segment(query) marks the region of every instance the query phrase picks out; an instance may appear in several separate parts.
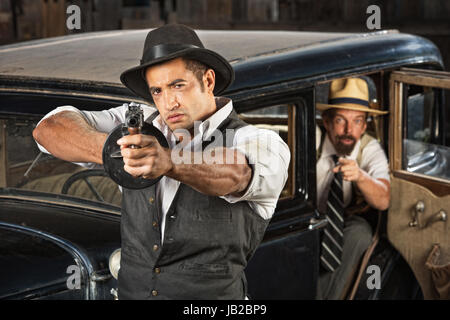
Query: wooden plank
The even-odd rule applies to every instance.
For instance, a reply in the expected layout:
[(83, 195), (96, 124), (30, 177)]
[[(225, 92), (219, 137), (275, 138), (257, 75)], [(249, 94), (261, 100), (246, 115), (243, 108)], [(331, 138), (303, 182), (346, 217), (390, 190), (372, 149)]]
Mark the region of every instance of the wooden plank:
[(41, 37), (48, 37), (61, 36), (67, 34), (66, 20), (67, 16), (66, 11), (66, 0), (57, 0), (49, 1), (41, 0), (39, 3), (39, 8), (41, 19)]
[(390, 105), (389, 132), (389, 136), (390, 138), (388, 142), (389, 148), (389, 158), (390, 170), (393, 172), (401, 169), (402, 161), (402, 96), (402, 92), (403, 88), (402, 84), (398, 82), (391, 78), (390, 81)]
[(215, 17), (214, 22), (221, 23), (227, 23), (231, 21), (232, 5), (233, 4), (229, 1), (225, 0), (207, 0), (206, 5), (207, 3), (207, 16), (210, 17)]
[(14, 29), (12, 15), (11, 13), (4, 12), (0, 12), (0, 44), (5, 44), (10, 42), (14, 40)]
[(121, 13), (122, 4), (122, 0), (95, 0), (95, 11), (93, 14), (93, 26), (94, 30), (98, 31), (103, 30), (113, 30), (120, 29)]
[(288, 139), (287, 143), (289, 147), (290, 151), (293, 156), (289, 164), (288, 183), (289, 196), (294, 196), (295, 192), (295, 165), (296, 161), (295, 156), (297, 153), (295, 140), (296, 132), (295, 133), (296, 127), (296, 105), (288, 105)]
[(450, 72), (428, 73), (420, 71), (411, 72), (401, 71), (397, 72), (393, 72), (391, 76), (393, 80), (410, 84), (422, 86), (435, 87), (439, 88), (450, 89)]
[(26, 40), (38, 38), (42, 37), (41, 30), (40, 25), (41, 27), (42, 20), (40, 12), (40, 2), (33, 0), (23, 0), (22, 3), (23, 14), (17, 15), (17, 36), (19, 40)]

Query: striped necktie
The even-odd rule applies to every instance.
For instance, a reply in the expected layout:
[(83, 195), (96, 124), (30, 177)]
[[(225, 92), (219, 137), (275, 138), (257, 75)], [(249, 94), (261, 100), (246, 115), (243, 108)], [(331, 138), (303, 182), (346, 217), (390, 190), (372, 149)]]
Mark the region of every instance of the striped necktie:
[[(327, 209), (326, 216), (328, 223), (324, 230), (321, 245), (321, 254), (320, 258), (323, 267), (328, 271), (334, 272), (335, 269), (340, 266), (343, 246), (344, 211), (343, 204), (343, 191), (342, 176), (340, 172), (339, 172), (334, 175), (331, 183), (327, 201)], [(338, 156), (332, 155), (335, 165), (338, 163)]]

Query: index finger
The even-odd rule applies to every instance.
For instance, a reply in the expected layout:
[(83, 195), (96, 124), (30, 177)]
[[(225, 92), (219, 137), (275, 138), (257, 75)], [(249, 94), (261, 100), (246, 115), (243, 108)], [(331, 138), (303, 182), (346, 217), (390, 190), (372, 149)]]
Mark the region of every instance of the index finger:
[(137, 134), (133, 135), (128, 135), (124, 136), (117, 141), (117, 142), (121, 147), (125, 147), (131, 145), (135, 145), (140, 147), (144, 147), (149, 146), (157, 142), (156, 138), (153, 136), (141, 134)]
[(342, 165), (351, 163), (353, 160), (344, 158), (343, 157), (339, 157), (338, 162), (339, 160), (340, 165), (341, 163)]

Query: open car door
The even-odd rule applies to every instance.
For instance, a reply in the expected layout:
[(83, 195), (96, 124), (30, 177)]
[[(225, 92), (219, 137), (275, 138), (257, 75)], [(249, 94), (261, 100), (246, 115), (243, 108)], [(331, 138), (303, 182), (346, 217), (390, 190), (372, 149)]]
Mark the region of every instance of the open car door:
[(412, 269), (421, 287), (425, 299), (450, 299), (450, 243), (449, 230), (450, 194), (450, 73), (446, 72), (414, 69), (402, 69), (391, 74), (390, 85), (390, 131), (389, 152), (391, 175), (391, 203), (388, 214), (387, 233), (391, 243), (401, 253)]

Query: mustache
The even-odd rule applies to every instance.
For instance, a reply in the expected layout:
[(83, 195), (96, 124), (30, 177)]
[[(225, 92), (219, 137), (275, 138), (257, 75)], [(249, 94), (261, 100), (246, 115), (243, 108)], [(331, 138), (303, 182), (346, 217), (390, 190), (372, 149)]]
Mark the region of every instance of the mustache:
[(348, 139), (354, 141), (356, 141), (356, 138), (351, 135), (347, 135), (343, 134), (345, 135), (338, 135), (337, 138), (339, 140)]

